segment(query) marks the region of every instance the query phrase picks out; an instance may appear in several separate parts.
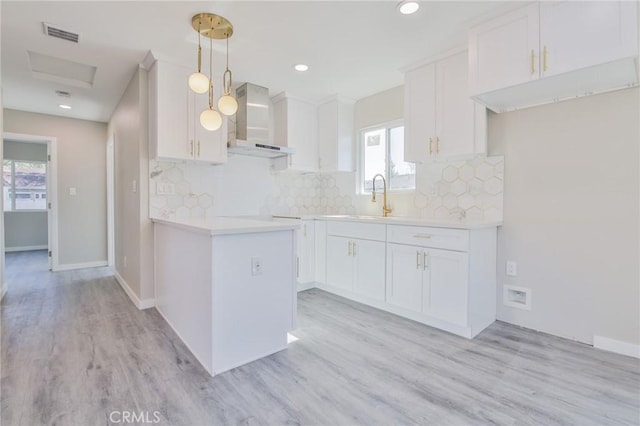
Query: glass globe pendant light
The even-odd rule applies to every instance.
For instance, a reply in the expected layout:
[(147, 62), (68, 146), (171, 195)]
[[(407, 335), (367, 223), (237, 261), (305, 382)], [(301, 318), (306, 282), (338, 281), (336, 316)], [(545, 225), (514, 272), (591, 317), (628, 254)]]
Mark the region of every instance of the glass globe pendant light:
[(212, 47), (213, 39), (214, 38), (210, 37), (210, 72), (208, 89), (209, 103), (209, 108), (203, 111), (200, 115), (200, 122), (203, 127), (207, 130), (212, 131), (218, 130), (221, 126), (222, 122), (222, 118), (219, 112), (213, 108), (213, 90), (212, 67)]
[(224, 95), (219, 98), (218, 103), (218, 108), (222, 114), (230, 116), (236, 113), (238, 109), (238, 104), (235, 98), (231, 95), (232, 85), (232, 74), (229, 68), (228, 63), (228, 47), (229, 35), (227, 35), (226, 40), (227, 45), (226, 48), (226, 69), (223, 75), (223, 85)]
[(201, 72), (201, 42), (200, 44), (201, 36), (201, 22), (199, 18), (197, 30), (198, 34), (198, 54), (197, 71), (193, 73), (189, 76), (188, 83), (190, 89), (194, 92), (200, 94), (206, 93), (209, 88), (209, 80), (206, 75)]

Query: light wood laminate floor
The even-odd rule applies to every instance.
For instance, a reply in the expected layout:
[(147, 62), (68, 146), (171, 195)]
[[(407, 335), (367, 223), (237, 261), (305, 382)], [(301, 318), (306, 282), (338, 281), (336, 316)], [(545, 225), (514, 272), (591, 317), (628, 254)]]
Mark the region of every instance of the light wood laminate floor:
[(314, 289), (299, 294), (297, 338), (285, 351), (211, 378), (155, 310), (137, 311), (106, 268), (51, 273), (46, 270), (45, 252), (8, 254), (7, 273), (10, 289), (2, 303), (1, 425), (110, 425), (109, 415), (113, 410), (136, 412), (159, 412), (161, 425), (279, 425), (283, 424), (354, 425), (420, 424), (425, 425), (556, 425), (631, 425), (640, 423), (640, 360), (596, 350), (581, 344), (497, 322), (474, 340), (466, 340)]

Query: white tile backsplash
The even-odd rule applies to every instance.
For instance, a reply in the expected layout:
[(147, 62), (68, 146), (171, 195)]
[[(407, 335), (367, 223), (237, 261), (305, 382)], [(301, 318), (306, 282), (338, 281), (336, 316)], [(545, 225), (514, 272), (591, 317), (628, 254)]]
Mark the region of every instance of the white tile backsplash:
[[(191, 164), (150, 161), (150, 216), (174, 219), (184, 219), (222, 215), (277, 215), (298, 216), (320, 214), (379, 214), (381, 202), (372, 203), (369, 196), (356, 193), (356, 173), (334, 173), (330, 174), (290, 172), (272, 173), (269, 168), (268, 160), (233, 156), (226, 165), (213, 167)], [(417, 165), (416, 192), (390, 192), (388, 198), (393, 210), (392, 215), (459, 220), (468, 219), (498, 221), (502, 220), (504, 157), (479, 157), (467, 161), (430, 163)], [(173, 184), (174, 193), (159, 195), (156, 190), (159, 182), (164, 189), (167, 183)]]

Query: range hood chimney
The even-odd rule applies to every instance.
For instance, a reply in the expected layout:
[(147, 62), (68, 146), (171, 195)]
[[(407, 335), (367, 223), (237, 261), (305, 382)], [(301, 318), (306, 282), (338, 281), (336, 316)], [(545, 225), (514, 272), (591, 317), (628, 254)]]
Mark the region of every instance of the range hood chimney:
[(294, 153), (294, 149), (269, 143), (269, 96), (268, 89), (251, 83), (246, 83), (236, 88), (236, 98), (238, 102), (238, 110), (236, 114), (235, 132), (231, 131), (227, 150), (232, 153), (269, 158), (285, 157)]

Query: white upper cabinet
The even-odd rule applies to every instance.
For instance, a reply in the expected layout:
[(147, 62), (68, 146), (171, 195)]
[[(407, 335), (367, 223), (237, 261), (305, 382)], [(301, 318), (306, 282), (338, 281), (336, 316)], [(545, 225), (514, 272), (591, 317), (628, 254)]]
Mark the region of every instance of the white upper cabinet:
[(355, 102), (336, 97), (335, 99), (325, 102), (318, 106), (318, 155), (319, 159), (318, 166), (319, 170), (324, 172), (347, 171), (353, 171), (354, 103)]
[(471, 29), (469, 33), (469, 80), (470, 92), (474, 99), (496, 112), (500, 112), (638, 85), (637, 59), (638, 55), (638, 27), (637, 2), (623, 1), (542, 1), (506, 14)]
[(156, 61), (150, 70), (148, 83), (149, 87), (150, 133), (153, 150), (152, 155), (155, 159), (204, 162), (214, 164), (224, 163), (227, 159), (226, 138), (226, 121), (224, 117), (222, 126), (219, 130), (211, 132), (203, 128), (200, 124), (199, 118), (201, 111), (208, 107), (208, 94), (197, 95), (189, 90), (187, 80), (193, 70), (161, 61)]
[(160, 159), (170, 159), (189, 160), (193, 157), (189, 140), (189, 124), (187, 118), (189, 107), (188, 85), (187, 81), (190, 70), (157, 60), (150, 69), (148, 81), (149, 87), (150, 136), (154, 150), (152, 157)]
[(289, 157), (289, 169), (309, 172), (318, 171), (317, 113), (315, 104), (281, 94), (272, 99), (274, 110), (274, 144), (282, 146), (286, 146), (295, 149), (295, 153)]
[(433, 63), (408, 71), (405, 76), (405, 161), (424, 162), (429, 160), (453, 158), (485, 153), (486, 147), (486, 109), (471, 100), (468, 93), (468, 65), (466, 52), (460, 52)]
[(538, 78), (539, 39), (538, 4), (533, 4), (492, 20), (471, 30), (469, 38), (469, 93), (473, 94), (489, 92), (501, 88), (516, 85)]
[(627, 1), (601, 1), (585, 2), (564, 1), (560, 2), (540, 2), (540, 45), (542, 61), (541, 75), (545, 77), (570, 71), (626, 57), (638, 55), (636, 3)]

